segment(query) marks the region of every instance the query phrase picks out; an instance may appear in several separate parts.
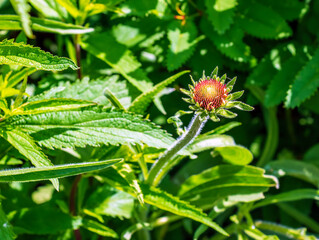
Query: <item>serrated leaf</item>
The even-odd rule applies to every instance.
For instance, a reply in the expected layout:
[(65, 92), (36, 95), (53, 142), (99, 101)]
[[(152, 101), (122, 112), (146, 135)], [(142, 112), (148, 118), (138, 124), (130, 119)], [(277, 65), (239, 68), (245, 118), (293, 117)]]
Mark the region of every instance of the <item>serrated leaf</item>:
[(228, 146), (235, 145), (234, 139), (230, 136), (224, 135), (200, 135), (187, 147), (187, 151), (188, 150), (192, 153), (196, 153), (207, 150), (211, 150), (214, 148)]
[[(87, 28), (82, 26), (64, 23), (60, 21), (51, 20), (47, 19), (42, 19), (34, 17), (30, 17), (32, 22), (31, 27), (33, 31), (38, 31), (42, 32), (55, 33), (64, 35), (65, 34), (83, 34), (88, 33), (94, 31), (94, 29), (92, 28)], [(14, 15), (0, 15), (0, 29), (13, 30), (22, 30), (21, 24), (18, 16)]]
[(280, 193), (272, 196), (268, 196), (265, 200), (260, 201), (253, 206), (253, 210), (254, 209), (268, 205), (282, 202), (295, 201), (305, 199), (310, 199), (319, 200), (319, 190), (311, 189), (296, 189), (298, 190), (294, 190), (287, 192)]
[(305, 61), (299, 54), (295, 56), (290, 58), (290, 59), (283, 63), (282, 68), (273, 78), (268, 86), (265, 96), (264, 103), (266, 107), (271, 107), (280, 104), (285, 98), (286, 97), (289, 86), (293, 81), (295, 77), (305, 63)]
[(306, 6), (304, 6), (308, 3), (304, 2), (301, 2), (297, 0), (283, 0), (279, 1), (275, 0), (262, 0), (261, 2), (267, 6), (269, 6), (275, 11), (279, 14), (285, 19), (290, 21), (296, 19), (300, 17)]
[(60, 165), (50, 166), (39, 166), (35, 168), (25, 168), (9, 170), (0, 171), (0, 182), (10, 182), (14, 181), (25, 182), (35, 181), (48, 180), (52, 178), (61, 178), (65, 177), (72, 176), (88, 172), (93, 171), (101, 170), (121, 161), (121, 159), (112, 159), (108, 160), (94, 162), (87, 162), (71, 164)]
[(50, 99), (37, 101), (28, 102), (24, 104), (21, 105), (17, 108), (12, 111), (12, 115), (27, 115), (43, 113), (49, 112), (64, 111), (86, 107), (94, 105), (96, 105), (97, 104), (92, 102), (83, 100), (69, 99), (58, 98), (54, 99)]
[(291, 87), (288, 91), (287, 97), (285, 102), (285, 106), (289, 108), (293, 108), (300, 105), (304, 101), (315, 93), (319, 86), (319, 73), (318, 69), (319, 59), (319, 49), (317, 49), (311, 60), (305, 65), (296, 77)]
[[(141, 69), (141, 65), (134, 57), (132, 52), (123, 45), (118, 43), (111, 34), (110, 32), (104, 32), (106, 33), (91, 34), (88, 38), (81, 42), (81, 46), (86, 50), (109, 65), (121, 74), (133, 85), (142, 92), (149, 90), (152, 86), (151, 80), (147, 77), (145, 72)], [(104, 47), (106, 46), (113, 46), (111, 47)]]
[(291, 29), (284, 19), (276, 12), (270, 8), (264, 5), (257, 2), (245, 2), (241, 7), (242, 10), (240, 11), (241, 15), (236, 21), (243, 30), (248, 33), (256, 37), (267, 39), (277, 39), (289, 37), (292, 33)]
[(110, 77), (101, 78), (94, 80), (89, 81), (89, 78), (84, 78), (80, 81), (77, 81), (71, 84), (69, 83), (65, 83), (58, 87), (52, 88), (42, 94), (31, 97), (28, 101), (36, 101), (54, 98), (66, 98), (79, 99), (91, 101), (108, 107), (112, 106), (108, 99), (103, 95), (103, 92), (106, 87), (115, 95), (122, 105), (126, 108), (131, 104), (131, 92), (125, 81), (118, 81), (118, 76), (115, 75)]
[(74, 110), (53, 112), (11, 117), (1, 123), (14, 127), (18, 127), (29, 133), (41, 145), (51, 148), (76, 147), (75, 146), (83, 147), (87, 145), (98, 146), (101, 144), (110, 144), (114, 145), (123, 144), (146, 144), (149, 146), (159, 148), (168, 148), (174, 140), (170, 135), (153, 124), (132, 114), (116, 110), (106, 109), (102, 109), (98, 107), (87, 107), (89, 108)]
[(211, 205), (219, 199), (231, 196), (233, 197), (237, 195), (257, 193), (261, 193), (265, 191), (270, 187), (277, 185), (277, 180), (272, 176), (264, 175), (264, 170), (260, 168), (249, 166), (223, 165), (219, 165), (206, 170), (199, 174), (190, 177), (182, 184), (179, 192), (179, 196), (197, 205)]
[(73, 61), (67, 58), (59, 57), (55, 56), (36, 47), (29, 45), (21, 43), (16, 43), (11, 40), (3, 40), (0, 44), (0, 64), (12, 64), (19, 65), (27, 67), (33, 67), (39, 70), (54, 71), (52, 70), (60, 71), (69, 68), (69, 67), (75, 70), (78, 68)]
[(227, 31), (222, 35), (219, 35), (208, 21), (202, 18), (200, 25), (201, 29), (206, 35), (214, 44), (219, 51), (228, 57), (236, 61), (243, 62), (247, 62), (250, 58), (250, 47), (243, 42), (242, 40), (244, 36), (244, 32), (236, 25), (232, 26), (232, 28)]
[(296, 160), (277, 160), (268, 164), (265, 168), (266, 170), (271, 172), (276, 175), (276, 176), (281, 177), (286, 175), (295, 177), (303, 180), (309, 182), (317, 187), (319, 187), (319, 168), (314, 165), (310, 163), (300, 161)]
[(167, 36), (170, 43), (167, 53), (167, 67), (169, 71), (172, 71), (179, 68), (186, 61), (190, 58), (193, 53), (195, 48), (195, 44), (197, 43), (196, 36), (197, 38), (197, 30), (196, 26), (192, 21), (188, 20), (184, 26), (178, 21), (174, 21), (169, 24)]
[[(143, 193), (145, 202), (158, 208), (175, 214), (180, 216), (189, 218), (204, 224), (225, 235), (228, 235), (223, 229), (214, 222), (200, 209), (195, 207), (187, 202), (183, 201), (176, 197), (158, 188), (150, 186), (146, 184), (141, 183), (140, 185)], [(136, 197), (135, 193), (132, 190), (124, 179), (115, 172), (110, 170), (107, 172), (102, 173), (103, 178), (108, 183), (123, 191), (127, 192), (132, 195)]]
[(138, 114), (144, 114), (146, 110), (150, 103), (154, 100), (155, 96), (161, 92), (167, 86), (172, 83), (178, 78), (186, 73), (190, 72), (191, 71), (187, 70), (176, 74), (164, 80), (158, 84), (156, 85), (146, 92), (143, 93), (135, 99), (131, 105), (127, 110)]
[(12, 5), (15, 10), (15, 12), (19, 15), (22, 27), (25, 34), (30, 38), (34, 38), (31, 28), (31, 23), (30, 16), (29, 11), (30, 13), (31, 8), (27, 1), (28, 0), (10, 0)]
[(217, 32), (222, 35), (230, 26), (233, 22), (234, 12), (236, 4), (237, 6), (237, 1), (235, 0), (205, 0), (205, 2), (207, 9), (206, 11), (208, 12), (209, 19)]
[(228, 146), (218, 147), (214, 149), (214, 151), (219, 153), (226, 162), (236, 165), (246, 165), (250, 163), (253, 159), (253, 155), (252, 154), (248, 149), (241, 146), (235, 145), (237, 146)]
[[(7, 126), (6, 129), (2, 130), (2, 132), (0, 132), (0, 135), (6, 140), (24, 156), (31, 161), (32, 164), (37, 167), (50, 166), (54, 166), (51, 162), (35, 143), (33, 139), (27, 134), (17, 127), (15, 128), (10, 128), (10, 126)], [(59, 190), (59, 183), (57, 179), (50, 179), (56, 189)]]
[(116, 232), (110, 228), (106, 227), (105, 225), (95, 221), (91, 220), (83, 219), (82, 223), (83, 225), (81, 226), (92, 232), (96, 233), (100, 236), (116, 238), (118, 238), (118, 236)]

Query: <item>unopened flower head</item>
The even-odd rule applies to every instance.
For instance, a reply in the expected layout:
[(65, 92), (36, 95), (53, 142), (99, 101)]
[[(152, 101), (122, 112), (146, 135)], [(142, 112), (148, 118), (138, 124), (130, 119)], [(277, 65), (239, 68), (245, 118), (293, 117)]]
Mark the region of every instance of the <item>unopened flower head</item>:
[(210, 76), (205, 76), (204, 72), (202, 78), (197, 82), (194, 81), (192, 77), (191, 78), (194, 85), (189, 85), (189, 91), (182, 89), (182, 92), (188, 95), (190, 98), (182, 98), (187, 102), (191, 104), (190, 109), (194, 110), (197, 114), (201, 114), (204, 118), (208, 116), (214, 121), (218, 121), (220, 120), (218, 116), (222, 116), (228, 118), (233, 118), (237, 116), (237, 114), (230, 111), (227, 109), (234, 108), (246, 111), (250, 111), (253, 110), (253, 107), (239, 101), (234, 101), (241, 97), (244, 91), (234, 92), (236, 93), (231, 93), (236, 80), (236, 76), (232, 79), (226, 84), (225, 82), (227, 78), (226, 73), (221, 77), (217, 76), (218, 70), (217, 66)]

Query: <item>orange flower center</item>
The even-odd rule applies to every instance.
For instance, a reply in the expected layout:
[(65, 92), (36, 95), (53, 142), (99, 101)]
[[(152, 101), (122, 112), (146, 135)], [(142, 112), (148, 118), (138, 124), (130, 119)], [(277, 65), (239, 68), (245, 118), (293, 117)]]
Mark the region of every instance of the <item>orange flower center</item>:
[(215, 79), (208, 79), (197, 83), (193, 92), (193, 97), (194, 101), (198, 103), (201, 107), (209, 111), (213, 110), (218, 108), (224, 104), (228, 94), (227, 92), (226, 85), (220, 82)]

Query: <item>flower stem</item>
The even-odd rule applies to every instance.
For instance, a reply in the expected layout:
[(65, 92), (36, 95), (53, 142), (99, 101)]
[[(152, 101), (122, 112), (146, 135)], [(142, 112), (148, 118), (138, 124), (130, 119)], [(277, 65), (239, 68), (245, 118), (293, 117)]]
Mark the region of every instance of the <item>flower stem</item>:
[(207, 120), (207, 116), (203, 121), (198, 113), (193, 118), (184, 134), (180, 138), (176, 140), (174, 144), (159, 157), (153, 165), (150, 171), (148, 176), (147, 183), (148, 183), (154, 186), (157, 186), (170, 169), (171, 164), (169, 159), (173, 159), (178, 153), (181, 150), (193, 141), (193, 140), (200, 132)]

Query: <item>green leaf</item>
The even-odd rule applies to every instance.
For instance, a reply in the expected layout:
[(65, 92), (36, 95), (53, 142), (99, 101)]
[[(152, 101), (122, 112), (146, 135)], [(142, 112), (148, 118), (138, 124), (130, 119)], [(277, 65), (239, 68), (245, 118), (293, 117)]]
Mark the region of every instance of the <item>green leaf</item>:
[(216, 135), (220, 135), (228, 131), (229, 131), (234, 128), (241, 125), (241, 124), (242, 123), (238, 122), (232, 121), (234, 122), (230, 122), (226, 124), (220, 126), (212, 130), (202, 134), (197, 138), (199, 138), (203, 136), (207, 136), (212, 134)]
[(238, 115), (237, 114), (230, 111), (226, 109), (220, 109), (216, 111), (216, 114), (223, 117), (228, 118), (234, 118)]
[(269, 6), (275, 11), (279, 14), (285, 19), (290, 21), (296, 19), (300, 17), (305, 8), (307, 3), (303, 2), (301, 2), (298, 0), (283, 0), (279, 1), (273, 0), (262, 0), (261, 2), (266, 5)]
[(8, 82), (6, 87), (8, 88), (16, 86), (20, 81), (24, 79), (25, 76), (28, 76), (36, 71), (36, 69), (34, 68), (25, 68), (17, 72), (9, 77)]
[(116, 238), (118, 238), (118, 237), (117, 233), (113, 230), (98, 222), (91, 220), (83, 219), (82, 223), (82, 227), (86, 228), (86, 229), (99, 235), (100, 236)]
[(234, 12), (236, 4), (237, 6), (237, 1), (235, 0), (205, 0), (205, 2), (209, 18), (216, 31), (220, 34), (223, 34), (230, 26), (233, 22)]
[(3, 240), (14, 240), (16, 237), (14, 232), (13, 232), (11, 224), (8, 221), (7, 217), (2, 208), (1, 202), (0, 204), (0, 239)]
[(67, 17), (67, 13), (66, 9), (59, 4), (55, 1), (49, 0), (29, 0), (29, 2), (37, 11), (41, 13), (41, 15), (45, 17), (46, 18), (52, 19), (56, 19), (58, 20), (62, 18), (62, 19), (66, 19)]
[(244, 228), (244, 232), (250, 237), (256, 240), (281, 240), (275, 235), (267, 235), (262, 232), (256, 228), (250, 227), (251, 226), (246, 226), (246, 228)]
[(290, 58), (290, 59), (283, 63), (282, 68), (272, 79), (266, 91), (264, 103), (266, 107), (271, 107), (280, 104), (285, 98), (286, 97), (289, 86), (294, 81), (295, 77), (305, 63), (305, 61), (299, 54), (295, 56)]
[(55, 99), (51, 99), (36, 101), (28, 102), (24, 104), (21, 105), (17, 108), (12, 111), (12, 114), (17, 115), (29, 115), (43, 113), (61, 111), (65, 111), (75, 109), (77, 109), (89, 106), (96, 105), (95, 103), (88, 101), (72, 99), (57, 98)]
[(232, 108), (236, 108), (240, 110), (247, 111), (251, 111), (255, 109), (249, 105), (239, 101), (233, 101), (229, 102), (223, 107), (228, 109)]
[(65, 8), (72, 17), (76, 19), (82, 15), (85, 15), (79, 11), (77, 7), (72, 0), (56, 0), (59, 4)]
[(228, 57), (236, 61), (241, 62), (247, 62), (250, 58), (250, 47), (243, 42), (244, 33), (237, 25), (226, 31), (223, 35), (219, 35), (208, 21), (202, 18), (200, 25), (201, 29), (206, 35), (214, 44), (219, 51)]
[(248, 149), (241, 146), (235, 145), (237, 146), (232, 146), (216, 147), (214, 151), (220, 154), (224, 160), (225, 161), (232, 164), (237, 165), (247, 165), (253, 160), (253, 156), (251, 152)]
[(289, 108), (293, 108), (300, 105), (303, 102), (308, 98), (310, 98), (317, 90), (319, 86), (319, 74), (318, 67), (317, 67), (319, 63), (319, 48), (318, 48), (312, 58), (302, 69), (296, 77), (295, 80), (292, 85), (288, 92), (287, 97), (285, 102), (285, 106)]
[(192, 21), (188, 20), (184, 26), (178, 21), (174, 21), (169, 24), (167, 36), (170, 44), (167, 53), (167, 67), (170, 72), (177, 69), (190, 58), (193, 53), (195, 49), (195, 46), (198, 41), (197, 36), (197, 30), (196, 26)]
[(51, 148), (76, 147), (75, 146), (83, 147), (87, 145), (98, 146), (101, 144), (111, 144), (113, 145), (135, 143), (141, 144), (143, 143), (149, 146), (159, 148), (168, 148), (174, 140), (170, 135), (153, 124), (132, 114), (110, 109), (111, 108), (103, 109), (100, 107), (89, 107), (84, 109), (61, 111), (20, 116), (14, 116), (1, 123), (14, 127), (18, 127), (29, 133), (41, 145)]
[(69, 83), (63, 84), (58, 87), (52, 88), (42, 94), (31, 97), (28, 101), (38, 101), (53, 98), (68, 98), (86, 100), (94, 102), (108, 107), (112, 106), (108, 99), (103, 95), (103, 92), (106, 87), (115, 95), (122, 105), (126, 108), (131, 104), (131, 93), (127, 83), (124, 81), (118, 81), (118, 76), (115, 75), (110, 77), (101, 78), (94, 80), (89, 81), (89, 79), (85, 77), (84, 79), (71, 84)]
[(236, 92), (235, 92), (228, 95), (226, 99), (226, 100), (230, 101), (232, 100), (236, 100), (242, 96), (244, 92), (244, 90)]
[(199, 174), (190, 177), (182, 184), (179, 192), (179, 196), (197, 205), (211, 206), (218, 200), (227, 197), (233, 197), (249, 194), (256, 194), (264, 192), (270, 187), (277, 185), (277, 180), (272, 176), (264, 175), (264, 170), (260, 168), (249, 166), (227, 165), (219, 165), (206, 170)]
[[(111, 34), (110, 32), (104, 32), (106, 33), (91, 34), (88, 38), (81, 42), (81, 46), (86, 50), (109, 65), (121, 74), (133, 85), (142, 92), (149, 90), (152, 86), (151, 80), (147, 77), (145, 72), (141, 68), (141, 64), (137, 61), (133, 55), (133, 53), (124, 46), (118, 43)], [(111, 47), (105, 47), (107, 46), (113, 46)]]
[[(61, 34), (63, 35), (66, 34), (83, 34), (92, 32), (95, 29), (91, 28), (87, 28), (82, 26), (64, 23), (60, 21), (51, 20), (47, 19), (43, 19), (32, 17), (31, 18), (32, 23), (31, 26), (32, 30), (36, 31)], [(21, 24), (18, 16), (14, 15), (0, 15), (0, 29), (13, 30), (22, 30)]]
[[(47, 157), (35, 143), (33, 139), (27, 134), (17, 127), (16, 128), (12, 128), (9, 126), (7, 126), (6, 129), (1, 132), (0, 133), (1, 136), (6, 140), (24, 156), (31, 161), (32, 164), (37, 167), (52, 166), (54, 166), (53, 165)], [(56, 189), (59, 190), (59, 183), (57, 179), (50, 179)]]
[(90, 196), (87, 201), (87, 203), (83, 211), (88, 214), (91, 212), (98, 215), (103, 215), (122, 218), (127, 218), (127, 219), (131, 218), (134, 206), (134, 198), (130, 195), (128, 193), (122, 192), (111, 187), (105, 184), (104, 186), (97, 188)]
[(45, 70), (50, 71), (54, 70), (59, 71), (66, 69), (69, 67), (75, 70), (78, 68), (71, 60), (66, 58), (54, 56), (47, 52), (43, 51), (36, 47), (29, 45), (20, 43), (16, 43), (11, 40), (5, 40), (0, 43), (0, 64), (14, 64), (23, 66), (28, 67), (33, 67), (39, 70)]
[(31, 9), (30, 5), (27, 2), (27, 0), (10, 0), (12, 5), (15, 10), (15, 12), (19, 15), (23, 30), (27, 37), (28, 36), (30, 38), (34, 38), (34, 36), (31, 29), (31, 24), (30, 15), (29, 13)]
[(0, 182), (10, 182), (14, 181), (25, 182), (35, 181), (48, 180), (52, 178), (61, 178), (65, 177), (72, 176), (88, 172), (93, 171), (101, 170), (121, 161), (121, 159), (110, 159), (112, 160), (107, 160), (95, 162), (87, 162), (71, 164), (60, 165), (50, 166), (42, 166), (34, 168), (26, 168), (0, 171)]
[(186, 149), (192, 153), (196, 153), (201, 152), (207, 150), (211, 150), (214, 148), (218, 147), (222, 147), (231, 145), (235, 145), (234, 139), (230, 136), (224, 135), (199, 135)]
[(281, 202), (296, 201), (304, 199), (310, 199), (319, 200), (319, 190), (311, 189), (296, 189), (298, 190), (294, 190), (287, 192), (280, 193), (272, 196), (270, 196), (254, 205), (253, 208), (254, 209), (265, 206), (266, 205), (273, 204)]
[(243, 30), (249, 34), (253, 35), (253, 36), (265, 39), (278, 39), (285, 38), (291, 36), (292, 32), (291, 28), (289, 26), (286, 22), (278, 13), (274, 11), (270, 8), (264, 5), (257, 2), (246, 2), (241, 6), (240, 11), (241, 15), (236, 21)]
[(150, 103), (154, 100), (155, 96), (161, 92), (167, 86), (172, 83), (179, 77), (191, 71), (186, 70), (178, 73), (164, 80), (147, 91), (143, 93), (135, 99), (131, 105), (128, 109), (128, 111), (129, 111), (140, 114), (144, 114), (146, 110)]
[(309, 163), (296, 160), (277, 160), (268, 164), (265, 168), (269, 171), (276, 175), (276, 176), (281, 177), (286, 175), (295, 177), (311, 183), (317, 187), (319, 187), (319, 168), (318, 168), (314, 165)]

